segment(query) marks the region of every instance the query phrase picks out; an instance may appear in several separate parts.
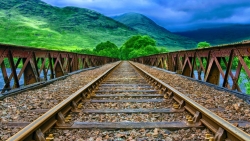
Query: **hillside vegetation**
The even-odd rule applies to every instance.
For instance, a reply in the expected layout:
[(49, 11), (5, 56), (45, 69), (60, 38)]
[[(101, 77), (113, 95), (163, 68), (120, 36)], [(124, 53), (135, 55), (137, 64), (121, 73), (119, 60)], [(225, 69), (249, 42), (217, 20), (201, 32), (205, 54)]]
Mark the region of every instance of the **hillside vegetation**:
[(138, 14), (128, 14), (128, 17), (124, 15), (119, 18), (120, 19), (125, 16), (130, 20), (128, 24), (122, 20), (120, 22), (101, 14), (92, 10), (86, 9), (84, 8), (68, 7), (61, 8), (52, 6), (40, 0), (0, 0), (0, 43), (21, 45), (35, 47), (43, 47), (56, 50), (72, 50), (85, 48), (86, 49), (91, 49), (101, 42), (110, 41), (120, 47), (121, 47), (126, 40), (135, 35), (148, 35), (157, 41), (157, 45), (166, 48), (169, 50), (187, 49), (195, 46), (195, 42), (183, 37), (176, 35), (161, 27), (145, 16)]
[(39, 0), (0, 0), (0, 42), (4, 43), (21, 45), (39, 47), (45, 47), (51, 49), (65, 49), (70, 50), (78, 48), (92, 48), (102, 41), (110, 40), (119, 46), (131, 36), (139, 33), (133, 29), (130, 28), (125, 25), (94, 11), (88, 9), (71, 7), (60, 8), (49, 5)]
[(114, 19), (130, 27), (135, 29), (141, 33), (144, 34), (148, 35), (155, 39), (157, 42), (157, 46), (164, 46), (168, 48), (169, 49), (174, 49), (178, 50), (178, 48), (182, 49), (186, 49), (195, 48), (197, 42), (194, 41), (186, 37), (178, 35), (172, 33), (166, 29), (158, 25), (153, 21), (147, 17), (141, 14), (135, 13), (127, 13), (122, 15), (113, 17), (113, 19)]

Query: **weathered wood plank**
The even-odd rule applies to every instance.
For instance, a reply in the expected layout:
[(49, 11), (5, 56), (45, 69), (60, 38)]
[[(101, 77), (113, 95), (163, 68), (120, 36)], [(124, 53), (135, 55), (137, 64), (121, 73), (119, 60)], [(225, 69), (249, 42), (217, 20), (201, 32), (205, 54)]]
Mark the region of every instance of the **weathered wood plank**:
[[(102, 123), (94, 122), (75, 122), (72, 127), (63, 127), (66, 128), (80, 128), (81, 125), (85, 126), (88, 126), (92, 124), (92, 126), (91, 128), (94, 128), (93, 126), (97, 126), (104, 125), (106, 124), (111, 126), (111, 123), (105, 123), (107, 122)], [(24, 127), (30, 124), (30, 122), (8, 122), (10, 123), (5, 123), (2, 125), (6, 125), (8, 127)], [(237, 124), (238, 127), (243, 127), (241, 128), (247, 127), (250, 123), (250, 122), (246, 121), (228, 121), (233, 124)], [(155, 125), (159, 124), (163, 124), (164, 125), (160, 125), (163, 126), (172, 125), (177, 122), (171, 123), (173, 122), (159, 122)], [(124, 123), (120, 124), (120, 127), (125, 124), (127, 124), (125, 123), (132, 124), (136, 122), (122, 122)], [(154, 122), (140, 122), (144, 124), (141, 125), (144, 125), (148, 123), (152, 125), (151, 123), (156, 123)], [(177, 124), (181, 123), (180, 125), (184, 124), (181, 122), (177, 123)], [(58, 128), (64, 128), (62, 127), (55, 127)], [(119, 125), (119, 121), (118, 123), (115, 124), (118, 125)], [(160, 127), (159, 125), (159, 128), (163, 128), (165, 127)], [(139, 124), (137, 121), (136, 124)], [(98, 127), (94, 127), (96, 128), (100, 128)], [(79, 125), (80, 123), (80, 127)], [(144, 127), (146, 127), (145, 125)], [(84, 127), (86, 128), (88, 127)], [(105, 128), (104, 126), (103, 128)], [(151, 128), (153, 128), (152, 126)], [(156, 126), (155, 128), (157, 128)], [(168, 128), (167, 126), (166, 128)], [(170, 126), (169, 128), (171, 128)], [(171, 124), (168, 124), (169, 123)]]
[(115, 113), (177, 113), (185, 111), (183, 110), (185, 109), (181, 110), (165, 109), (102, 109), (98, 110), (92, 109), (84, 109), (83, 112), (86, 113), (94, 113), (101, 114), (105, 113), (103, 114), (108, 113), (106, 114)]
[(151, 86), (148, 84), (115, 84), (117, 83), (112, 84), (108, 83), (110, 84), (104, 83), (100, 84), (100, 87), (103, 86)]
[(30, 122), (11, 122), (7, 123), (4, 123), (4, 125), (6, 125), (8, 127), (24, 127), (30, 124)]
[(49, 109), (31, 109), (33, 110), (29, 110), (29, 112), (42, 113), (47, 113), (45, 112), (49, 111)]
[(163, 128), (175, 130), (178, 129), (185, 129), (194, 127), (199, 128), (204, 128), (204, 126), (196, 125), (188, 126), (185, 122), (181, 122), (175, 121), (177, 122), (74, 122), (74, 124), (72, 126), (68, 127), (56, 127), (54, 128), (69, 129), (88, 129), (92, 128), (105, 129), (127, 129), (144, 128)]
[(110, 103), (125, 102), (135, 102), (139, 103), (150, 102), (167, 102), (170, 100), (160, 99), (130, 99), (116, 100), (112, 100), (109, 99), (105, 100), (86, 100), (82, 101), (85, 102), (100, 103)]
[(93, 98), (98, 98), (113, 97), (162, 97), (165, 95), (159, 94), (97, 94), (99, 95), (91, 96)]
[(123, 92), (137, 92), (146, 93), (159, 92), (158, 90), (99, 90), (95, 92), (98, 93), (105, 93), (110, 92), (108, 93), (113, 92), (120, 92), (118, 93)]

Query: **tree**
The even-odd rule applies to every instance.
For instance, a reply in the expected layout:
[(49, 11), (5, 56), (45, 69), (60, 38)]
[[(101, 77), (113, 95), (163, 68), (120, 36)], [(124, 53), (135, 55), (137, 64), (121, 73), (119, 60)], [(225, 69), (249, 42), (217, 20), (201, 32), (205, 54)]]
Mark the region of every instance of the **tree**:
[(103, 56), (111, 57), (115, 58), (119, 58), (119, 50), (117, 46), (113, 43), (109, 41), (105, 41), (107, 42), (102, 42), (97, 45), (94, 49), (93, 51), (98, 55)]
[[(245, 86), (246, 94), (250, 95), (250, 78), (247, 73), (245, 69), (242, 68), (241, 70), (241, 74), (240, 75), (238, 84), (241, 84)], [(248, 57), (244, 57), (244, 61), (246, 64), (248, 68), (249, 70), (250, 68), (250, 59)], [(238, 56), (236, 60), (238, 63), (239, 61)]]
[(197, 48), (199, 48), (210, 47), (211, 46), (210, 43), (209, 43), (205, 41), (204, 42), (200, 42), (197, 44)]
[(141, 57), (139, 56), (144, 56), (148, 55), (155, 54), (159, 53), (159, 50), (155, 47), (150, 45), (146, 45), (148, 46), (141, 48), (137, 50), (133, 50), (133, 51), (129, 53), (128, 57), (131, 59), (132, 58)]
[(137, 36), (133, 36), (126, 41), (123, 45), (120, 50), (121, 52), (121, 59), (126, 60), (128, 60), (135, 57), (143, 56), (151, 54), (159, 53), (159, 50), (155, 47), (156, 45), (156, 41), (150, 37), (146, 35), (142, 36), (140, 35), (135, 35)]
[(93, 51), (93, 50), (86, 48), (87, 49), (73, 50), (71, 51), (73, 52), (83, 54), (96, 55), (98, 55), (94, 52)]

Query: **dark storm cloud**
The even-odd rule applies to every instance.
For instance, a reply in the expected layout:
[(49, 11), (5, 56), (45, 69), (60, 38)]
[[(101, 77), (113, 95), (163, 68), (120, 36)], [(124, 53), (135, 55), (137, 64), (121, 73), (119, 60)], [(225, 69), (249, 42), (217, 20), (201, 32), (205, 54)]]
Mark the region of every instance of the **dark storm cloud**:
[(128, 12), (137, 12), (145, 15), (154, 20), (158, 24), (167, 28), (171, 30), (184, 30), (192, 28), (199, 28), (204, 26), (208, 27), (210, 25), (212, 26), (217, 25), (235, 23), (250, 23), (250, 0), (185, 0), (187, 1), (181, 0), (59, 0), (42, 0), (50, 4), (61, 7), (66, 6), (72, 6), (83, 7), (95, 10), (108, 16), (112, 16), (122, 14)]

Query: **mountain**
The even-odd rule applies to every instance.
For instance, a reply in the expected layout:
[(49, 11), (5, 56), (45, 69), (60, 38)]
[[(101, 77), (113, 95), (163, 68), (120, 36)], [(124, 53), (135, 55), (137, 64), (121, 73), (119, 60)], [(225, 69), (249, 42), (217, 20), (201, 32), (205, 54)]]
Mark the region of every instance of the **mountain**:
[(139, 32), (123, 24), (103, 15), (99, 13), (85, 8), (67, 7), (61, 8), (52, 6), (39, 0), (0, 0), (0, 42), (3, 43), (20, 45), (38, 47), (45, 47), (51, 49), (61, 49), (72, 50), (82, 48), (91, 48), (95, 47), (98, 43), (106, 41), (110, 41), (115, 43), (116, 45), (120, 46), (131, 36), (139, 34)]
[(238, 42), (244, 40), (249, 40), (250, 38), (250, 26), (249, 24), (247, 25), (236, 24), (232, 25), (228, 25), (219, 27), (211, 28), (206, 28), (189, 31), (179, 32), (174, 33), (183, 36), (185, 36), (194, 40), (198, 42), (202, 41), (206, 41), (210, 43), (211, 45), (215, 45), (231, 43)]
[(138, 31), (143, 34), (146, 34), (154, 38), (157, 42), (159, 46), (174, 47), (174, 48), (179, 47), (188, 49), (189, 48), (194, 48), (197, 44), (198, 43), (186, 37), (178, 35), (172, 33), (166, 29), (158, 25), (153, 21), (147, 17), (141, 14), (135, 13), (127, 13), (122, 15), (111, 17), (114, 19)]

